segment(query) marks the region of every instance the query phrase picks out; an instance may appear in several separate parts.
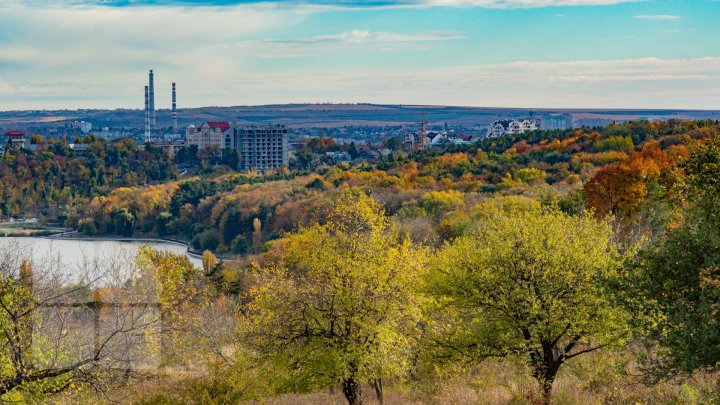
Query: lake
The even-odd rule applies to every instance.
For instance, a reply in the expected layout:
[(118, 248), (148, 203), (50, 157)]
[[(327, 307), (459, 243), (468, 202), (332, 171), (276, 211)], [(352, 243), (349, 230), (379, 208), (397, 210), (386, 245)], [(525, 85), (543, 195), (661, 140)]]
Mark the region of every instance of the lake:
[(158, 250), (187, 255), (192, 263), (197, 267), (201, 267), (201, 259), (187, 254), (187, 249), (184, 245), (170, 242), (150, 241), (88, 240), (61, 239), (38, 237), (0, 237), (0, 252), (18, 249), (22, 257), (31, 259), (36, 265), (54, 263), (53, 268), (59, 261), (59, 266), (67, 275), (84, 274), (83, 270), (92, 262), (96, 267), (107, 268), (130, 267), (140, 247), (146, 244)]

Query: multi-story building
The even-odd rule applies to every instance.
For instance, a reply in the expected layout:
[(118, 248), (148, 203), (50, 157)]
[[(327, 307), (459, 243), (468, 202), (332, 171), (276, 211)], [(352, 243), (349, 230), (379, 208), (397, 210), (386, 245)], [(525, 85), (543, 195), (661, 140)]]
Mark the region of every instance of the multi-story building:
[(219, 149), (230, 149), (235, 148), (233, 130), (228, 122), (222, 121), (217, 122), (205, 122), (197, 127), (191, 125), (186, 128), (186, 145), (189, 147), (194, 145), (200, 150), (215, 146)]
[(495, 121), (489, 128), (487, 134), (488, 138), (512, 134), (521, 134), (528, 131), (538, 130), (537, 122), (534, 120), (526, 119), (524, 120), (503, 120)]
[(86, 134), (92, 131), (92, 124), (89, 122), (81, 121), (79, 125), (79, 129), (80, 129), (82, 133)]
[(596, 127), (602, 127), (607, 126), (613, 123), (614, 121), (610, 119), (598, 118), (585, 118), (577, 120), (576, 126), (581, 127), (585, 126), (593, 128)]
[(564, 130), (572, 128), (573, 124), (572, 115), (570, 114), (562, 114), (560, 115), (548, 115), (543, 117), (542, 120), (541, 129), (546, 130)]
[(17, 130), (13, 130), (6, 133), (7, 139), (7, 144), (8, 148), (25, 148), (25, 132)]
[(254, 170), (261, 171), (289, 166), (288, 157), (289, 144), (288, 137), (288, 130), (286, 126), (282, 125), (249, 125), (235, 128), (235, 147), (240, 151), (242, 160), (241, 166), (243, 171)]

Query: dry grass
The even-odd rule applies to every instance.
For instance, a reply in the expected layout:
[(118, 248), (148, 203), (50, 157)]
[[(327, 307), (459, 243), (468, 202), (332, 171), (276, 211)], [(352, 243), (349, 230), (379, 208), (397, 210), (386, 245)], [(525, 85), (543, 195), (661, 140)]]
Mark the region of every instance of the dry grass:
[[(599, 352), (567, 364), (555, 384), (553, 392), (553, 403), (560, 404), (710, 404), (718, 403), (715, 388), (720, 380), (716, 374), (698, 374), (686, 380), (677, 380), (654, 385), (646, 385), (640, 380), (639, 372), (628, 353)], [(537, 404), (540, 400), (540, 395), (536, 384), (523, 367), (510, 361), (502, 363), (488, 360), (468, 374), (452, 378), (404, 384), (395, 384), (387, 389), (385, 404), (421, 404), (446, 405), (471, 404), (503, 405), (518, 404)], [(278, 405), (345, 404), (343, 394), (336, 390), (315, 393), (286, 395), (268, 400), (267, 404)], [(374, 393), (367, 387), (363, 394), (368, 404), (377, 404)]]
[[(711, 404), (718, 403), (717, 386), (720, 379), (717, 374), (698, 374), (686, 380), (676, 380), (654, 385), (643, 384), (639, 377), (640, 373), (633, 361), (635, 357), (628, 351), (617, 352), (605, 351), (578, 358), (565, 365), (555, 383), (553, 393), (553, 404)], [(385, 404), (432, 405), (482, 404), (495, 405), (536, 404), (540, 402), (538, 387), (526, 368), (519, 361), (507, 360), (503, 362), (487, 361), (468, 372), (444, 376), (440, 375), (419, 381), (399, 382), (386, 382)], [(128, 387), (123, 387), (114, 398), (123, 398), (122, 403), (167, 404), (177, 405), (214, 403), (219, 404), (235, 403), (222, 396), (209, 400), (208, 392), (229, 392), (249, 382), (222, 376), (220, 385), (210, 390), (211, 380), (176, 370), (161, 377)], [(306, 394), (288, 394), (264, 399), (260, 402), (252, 401), (247, 404), (290, 405), (347, 404), (339, 387)], [(365, 387), (363, 394), (366, 404), (379, 404), (372, 389)]]

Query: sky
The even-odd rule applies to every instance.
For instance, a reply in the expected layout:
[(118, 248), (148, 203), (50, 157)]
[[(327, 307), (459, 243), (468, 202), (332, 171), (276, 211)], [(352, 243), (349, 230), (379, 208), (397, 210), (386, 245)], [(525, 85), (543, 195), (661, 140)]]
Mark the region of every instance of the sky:
[(143, 108), (148, 69), (156, 70), (156, 108), (170, 108), (171, 81), (177, 82), (178, 108), (293, 103), (349, 103), (416, 104), (533, 108), (599, 108), (720, 109), (720, 0), (274, 0), (0, 0), (0, 110), (103, 108)]

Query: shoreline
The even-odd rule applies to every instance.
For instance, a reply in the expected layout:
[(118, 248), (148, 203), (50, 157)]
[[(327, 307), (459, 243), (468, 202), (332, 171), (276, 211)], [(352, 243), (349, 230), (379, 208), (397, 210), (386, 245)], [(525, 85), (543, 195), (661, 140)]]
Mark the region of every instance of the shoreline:
[[(56, 229), (51, 231), (57, 231), (57, 233), (46, 235), (0, 235), (0, 239), (7, 237), (10, 238), (35, 238), (63, 240), (70, 241), (82, 241), (91, 242), (96, 241), (100, 242), (104, 241), (111, 242), (139, 242), (166, 243), (178, 245), (185, 247), (185, 253), (194, 258), (201, 259), (203, 252), (195, 251), (189, 243), (181, 240), (175, 239), (156, 237), (132, 237), (110, 236), (85, 236), (80, 234), (74, 230), (62, 230)], [(219, 259), (231, 262), (240, 260), (235, 257), (226, 257), (222, 255), (215, 255)]]
[[(188, 255), (198, 258), (202, 258), (202, 252), (194, 251), (189, 243), (180, 240), (155, 237), (131, 237), (109, 236), (85, 236), (81, 235), (76, 231), (70, 231), (52, 235), (42, 236), (40, 237), (47, 239), (67, 240), (88, 241), (105, 241), (128, 242), (143, 242), (166, 243), (184, 246)], [(72, 235), (79, 235), (77, 236), (70, 236)]]

